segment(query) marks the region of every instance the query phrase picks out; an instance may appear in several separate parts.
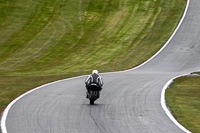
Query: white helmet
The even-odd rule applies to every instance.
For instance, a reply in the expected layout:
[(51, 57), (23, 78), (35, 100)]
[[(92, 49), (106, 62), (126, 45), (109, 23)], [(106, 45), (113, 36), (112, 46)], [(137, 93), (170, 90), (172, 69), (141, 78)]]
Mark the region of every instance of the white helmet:
[(92, 73), (92, 74), (96, 73), (94, 74), (98, 74), (98, 71), (97, 70), (93, 70)]

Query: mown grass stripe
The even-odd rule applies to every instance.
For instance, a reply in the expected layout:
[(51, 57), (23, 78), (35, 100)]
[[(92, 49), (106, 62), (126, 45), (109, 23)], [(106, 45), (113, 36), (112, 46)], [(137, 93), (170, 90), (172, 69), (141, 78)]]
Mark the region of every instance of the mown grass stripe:
[[(57, 4), (58, 6), (57, 1), (51, 1), (53, 2), (46, 1), (42, 1), (41, 3), (39, 2), (35, 9), (35, 11), (31, 16), (29, 19), (29, 20), (20, 30), (16, 32), (11, 36), (9, 40), (8, 40), (3, 44), (0, 47), (1, 48), (0, 55), (2, 55), (4, 56), (0, 58), (0, 62), (4, 61), (5, 60), (9, 57), (22, 50), (26, 45), (30, 43), (32, 39), (36, 36), (44, 29), (46, 25), (48, 25), (50, 20), (52, 19), (54, 14), (56, 10), (55, 11)], [(48, 8), (46, 7), (51, 7), (52, 5), (52, 8)], [(9, 48), (12, 47), (12, 49)]]
[(26, 22), (28, 18), (31, 13), (32, 9), (36, 6), (35, 5), (31, 0), (13, 0), (9, 1), (5, 0), (1, 0), (3, 4), (2, 3), (0, 14), (0, 18), (2, 18), (2, 21), (0, 21), (0, 45), (1, 45), (6, 41), (9, 39), (12, 34), (20, 29)]
[[(1, 67), (7, 66), (6, 67), (6, 68), (11, 69), (21, 66), (38, 57), (44, 50), (45, 49), (51, 45), (55, 45), (59, 40), (59, 38), (62, 38), (65, 28), (63, 28), (64, 23), (57, 17), (52, 20), (35, 36), (23, 49), (12, 56), (9, 57), (5, 62), (1, 63)], [(60, 24), (63, 29), (59, 28), (59, 29), (56, 28), (60, 26)], [(60, 32), (62, 33), (59, 33)]]

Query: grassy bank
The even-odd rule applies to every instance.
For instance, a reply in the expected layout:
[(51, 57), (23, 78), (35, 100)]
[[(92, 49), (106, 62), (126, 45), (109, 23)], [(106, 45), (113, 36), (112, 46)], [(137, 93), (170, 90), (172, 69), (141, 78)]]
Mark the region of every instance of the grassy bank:
[(5, 107), (11, 100), (27, 90), (45, 83), (60, 79), (89, 73), (93, 69), (97, 69), (101, 72), (114, 71), (127, 69), (135, 66), (145, 61), (158, 51), (171, 35), (182, 15), (186, 2), (185, 0), (107, 0), (20, 0), (1, 0), (0, 3), (0, 88), (0, 108)]
[(189, 130), (195, 133), (199, 133), (200, 131), (200, 87), (200, 77), (180, 77), (182, 78), (175, 79), (175, 81), (166, 91), (166, 96), (167, 106), (169, 106), (171, 110), (173, 115), (177, 120), (177, 121)]

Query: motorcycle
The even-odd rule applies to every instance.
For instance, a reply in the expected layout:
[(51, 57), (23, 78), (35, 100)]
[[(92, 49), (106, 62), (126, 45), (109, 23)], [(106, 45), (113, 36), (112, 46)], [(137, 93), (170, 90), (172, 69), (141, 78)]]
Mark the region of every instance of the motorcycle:
[(100, 97), (100, 93), (101, 89), (98, 84), (93, 83), (89, 85), (88, 84), (87, 91), (87, 96), (89, 97), (86, 97), (90, 100), (90, 104), (93, 105), (95, 100), (96, 100)]

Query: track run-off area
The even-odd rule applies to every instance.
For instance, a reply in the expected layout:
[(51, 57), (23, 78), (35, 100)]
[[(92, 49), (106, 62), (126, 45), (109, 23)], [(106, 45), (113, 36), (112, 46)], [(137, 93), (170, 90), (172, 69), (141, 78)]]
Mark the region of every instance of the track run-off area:
[(101, 74), (105, 85), (101, 93), (101, 97), (97, 100), (95, 105), (89, 105), (89, 101), (85, 97), (85, 92), (84, 81), (87, 76), (82, 76), (55, 82), (37, 88), (23, 95), (11, 103), (4, 112), (1, 122), (3, 133), (65, 133), (69, 132), (78, 133), (94, 133), (92, 132), (99, 133), (116, 133), (120, 132), (127, 133), (133, 132), (158, 133), (164, 133), (168, 132), (173, 133), (185, 132), (172, 121), (163, 109), (161, 103), (161, 93), (165, 85), (172, 79), (178, 76), (200, 70), (200, 37), (199, 39), (200, 31), (200, 9), (200, 0), (192, 0), (188, 2), (183, 17), (174, 33), (170, 39), (158, 53), (145, 63), (138, 67), (125, 71)]

